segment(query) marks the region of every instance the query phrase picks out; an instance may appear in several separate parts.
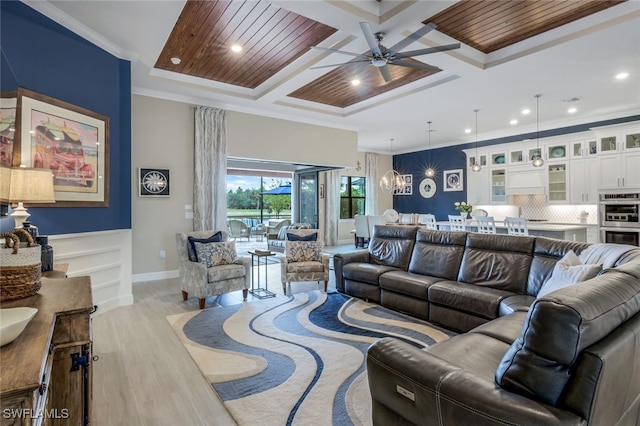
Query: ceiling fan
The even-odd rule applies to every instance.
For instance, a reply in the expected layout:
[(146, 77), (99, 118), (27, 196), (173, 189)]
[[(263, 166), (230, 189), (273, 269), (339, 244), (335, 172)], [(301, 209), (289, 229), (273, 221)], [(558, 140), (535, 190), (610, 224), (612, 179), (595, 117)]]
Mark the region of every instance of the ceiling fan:
[(427, 54), (451, 50), (460, 48), (460, 43), (440, 46), (404, 52), (399, 52), (404, 48), (413, 42), (416, 41), (437, 27), (434, 23), (427, 24), (417, 31), (413, 33), (390, 48), (387, 48), (381, 44), (386, 34), (382, 32), (373, 33), (371, 26), (368, 22), (360, 22), (360, 26), (367, 42), (370, 48), (370, 55), (348, 52), (335, 49), (316, 46), (312, 46), (312, 48), (353, 56), (362, 59), (344, 63), (319, 66), (310, 68), (314, 69), (347, 65), (364, 62), (369, 62), (374, 66), (378, 68), (385, 82), (390, 82), (392, 78), (387, 65), (391, 65), (402, 66), (424, 70), (438, 70), (438, 68), (427, 64), (412, 62), (403, 60), (403, 59)]

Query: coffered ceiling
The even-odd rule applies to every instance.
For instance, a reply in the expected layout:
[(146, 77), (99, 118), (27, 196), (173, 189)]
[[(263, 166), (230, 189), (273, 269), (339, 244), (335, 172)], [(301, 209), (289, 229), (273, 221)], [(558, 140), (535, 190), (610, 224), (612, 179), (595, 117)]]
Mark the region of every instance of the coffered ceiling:
[[(396, 153), (425, 149), (427, 121), (433, 121), (432, 147), (472, 142), (475, 131), (465, 135), (464, 129), (474, 127), (474, 109), (479, 108), (479, 139), (527, 133), (535, 129), (536, 114), (522, 115), (520, 110), (535, 107), (534, 95), (541, 92), (540, 127), (545, 129), (640, 114), (640, 3), (636, 0), (483, 0), (401, 1), (387, 0), (327, 1), (323, 0), (177, 1), (28, 1), (29, 5), (114, 54), (132, 61), (132, 81), (134, 93), (358, 131), (358, 147), (363, 151), (387, 152), (392, 138)], [(369, 55), (369, 47), (360, 28), (360, 22), (368, 22), (374, 31), (386, 33), (382, 45), (391, 47), (428, 23), (435, 23), (437, 28), (400, 50), (410, 51), (459, 42), (459, 49), (419, 56), (409, 60), (431, 66), (428, 70), (388, 65), (393, 80), (385, 82), (377, 68), (357, 55)], [(575, 115), (566, 114), (569, 99), (579, 98)], [(624, 70), (631, 75), (620, 82), (613, 77)], [(229, 50), (234, 43), (243, 47), (240, 54)], [(358, 87), (350, 83), (355, 77), (361, 81)]]

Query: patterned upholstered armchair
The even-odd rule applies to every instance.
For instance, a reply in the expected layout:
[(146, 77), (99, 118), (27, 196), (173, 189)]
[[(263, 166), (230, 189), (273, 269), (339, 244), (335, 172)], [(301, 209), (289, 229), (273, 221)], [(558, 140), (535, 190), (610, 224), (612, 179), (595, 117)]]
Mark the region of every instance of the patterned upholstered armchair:
[[(323, 253), (323, 243), (319, 236), (318, 229), (292, 229), (287, 232), (287, 239), (285, 242), (285, 255), (281, 259), (281, 279), (285, 295), (290, 294), (291, 290), (291, 282), (308, 281), (324, 281), (324, 291), (327, 291), (329, 276), (329, 255)], [(317, 240), (308, 240), (315, 234)]]
[[(179, 276), (183, 298), (186, 301), (190, 295), (199, 298), (199, 308), (204, 309), (206, 297), (243, 290), (243, 297), (246, 301), (250, 281), (251, 267), (251, 261), (249, 257), (238, 257), (235, 251), (235, 242), (229, 240), (226, 231), (197, 231), (185, 233), (176, 233), (176, 239), (179, 267)], [(189, 237), (193, 237), (193, 244), (189, 241)]]

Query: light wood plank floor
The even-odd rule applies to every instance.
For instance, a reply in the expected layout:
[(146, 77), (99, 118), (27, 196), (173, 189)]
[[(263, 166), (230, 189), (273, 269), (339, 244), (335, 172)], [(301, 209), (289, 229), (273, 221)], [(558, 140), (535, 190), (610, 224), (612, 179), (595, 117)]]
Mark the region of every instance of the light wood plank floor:
[[(133, 284), (134, 304), (95, 315), (93, 321), (94, 355), (100, 356), (94, 364), (93, 377), (93, 403), (92, 426), (115, 425), (135, 426), (140, 425), (232, 425), (236, 424), (175, 335), (166, 319), (168, 315), (198, 310), (197, 298), (182, 301), (178, 279), (170, 279)], [(241, 291), (218, 297), (208, 297), (206, 307), (243, 303)], [(268, 289), (282, 295), (282, 287), (280, 283), (280, 265), (276, 263), (268, 265)], [(292, 292), (306, 291), (323, 288), (316, 283), (293, 283)], [(335, 290), (335, 279), (332, 270), (329, 289)], [(248, 302), (258, 300), (249, 294)]]

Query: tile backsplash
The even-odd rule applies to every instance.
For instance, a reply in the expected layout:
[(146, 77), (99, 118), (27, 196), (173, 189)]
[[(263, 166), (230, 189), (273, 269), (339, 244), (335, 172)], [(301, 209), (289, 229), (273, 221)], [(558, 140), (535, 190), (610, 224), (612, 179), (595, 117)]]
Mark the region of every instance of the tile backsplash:
[(573, 205), (552, 205), (548, 204), (544, 195), (517, 195), (510, 197), (510, 204), (506, 205), (477, 205), (473, 208), (480, 208), (486, 210), (490, 216), (494, 216), (495, 220), (502, 220), (508, 216), (520, 216), (530, 219), (539, 219), (546, 220), (550, 222), (567, 223), (579, 223), (581, 212), (587, 212), (586, 224), (597, 225), (597, 204)]

